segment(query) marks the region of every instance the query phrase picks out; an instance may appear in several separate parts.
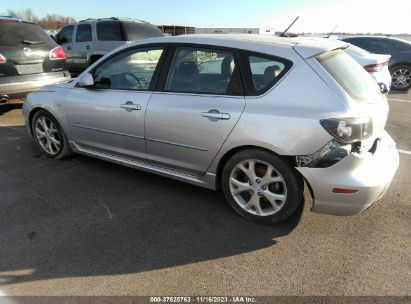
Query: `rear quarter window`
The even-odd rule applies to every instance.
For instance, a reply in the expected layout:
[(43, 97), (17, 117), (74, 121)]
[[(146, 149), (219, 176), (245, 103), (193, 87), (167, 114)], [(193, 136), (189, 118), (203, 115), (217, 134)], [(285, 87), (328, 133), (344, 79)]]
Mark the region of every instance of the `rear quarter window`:
[(260, 95), (264, 93), (273, 87), (285, 74), (292, 66), (292, 62), (285, 59), (263, 54), (253, 53), (246, 53), (242, 55), (242, 60), (246, 67), (246, 74), (249, 74), (248, 80), (246, 82), (247, 91), (247, 95), (255, 96), (256, 95)]
[(363, 67), (342, 50), (336, 50), (323, 53), (316, 57), (317, 60), (322, 66), (334, 79), (352, 98), (358, 102), (370, 102), (381, 94), (379, 87), (375, 80), (365, 71)]
[(128, 41), (133, 41), (141, 39), (156, 37), (162, 37), (163, 33), (155, 26), (150, 24), (134, 22), (122, 22), (121, 24), (125, 35), (125, 39)]
[(124, 41), (125, 39), (123, 38), (122, 31), (120, 26), (120, 22), (116, 21), (102, 21), (98, 22), (96, 27), (98, 40), (103, 41)]

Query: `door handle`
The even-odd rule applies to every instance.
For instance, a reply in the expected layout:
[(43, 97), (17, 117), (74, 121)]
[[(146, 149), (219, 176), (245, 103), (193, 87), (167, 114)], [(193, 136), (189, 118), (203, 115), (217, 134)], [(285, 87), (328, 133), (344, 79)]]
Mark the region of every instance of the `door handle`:
[(127, 101), (125, 104), (121, 104), (120, 107), (129, 111), (137, 110), (141, 110), (141, 106), (137, 104), (132, 103), (131, 101)]
[(202, 112), (201, 116), (202, 115), (204, 117), (209, 118), (213, 120), (226, 120), (230, 119), (230, 114), (228, 113), (224, 113), (220, 112), (217, 110), (211, 110), (207, 112)]

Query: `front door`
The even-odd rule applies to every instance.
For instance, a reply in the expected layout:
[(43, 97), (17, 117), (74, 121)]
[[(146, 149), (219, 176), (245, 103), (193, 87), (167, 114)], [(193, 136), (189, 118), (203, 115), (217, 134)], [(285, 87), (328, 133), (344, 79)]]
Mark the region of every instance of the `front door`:
[(91, 24), (87, 23), (81, 23), (77, 25), (75, 37), (75, 42), (72, 46), (73, 62), (73, 69), (80, 71), (85, 69), (88, 65), (89, 59), (89, 55), (91, 51), (92, 45), (92, 28)]
[(56, 38), (56, 42), (62, 47), (64, 48), (66, 55), (66, 64), (68, 69), (71, 70), (73, 67), (73, 55), (72, 51), (74, 27), (74, 25), (68, 25), (61, 29)]
[(148, 48), (132, 49), (108, 59), (102, 63), (92, 72), (95, 83), (93, 88), (74, 88), (67, 98), (67, 113), (74, 142), (81, 147), (129, 158), (146, 159), (146, 152), (144, 130), (144, 116), (151, 94), (153, 76), (156, 70), (163, 51), (162, 47), (152, 47)]
[(146, 133), (147, 159), (163, 166), (198, 173), (205, 172), (235, 125), (244, 109), (245, 103), (240, 80), (238, 67), (233, 52), (197, 47), (177, 47), (175, 51), (163, 92), (154, 92), (147, 107), (146, 122)]

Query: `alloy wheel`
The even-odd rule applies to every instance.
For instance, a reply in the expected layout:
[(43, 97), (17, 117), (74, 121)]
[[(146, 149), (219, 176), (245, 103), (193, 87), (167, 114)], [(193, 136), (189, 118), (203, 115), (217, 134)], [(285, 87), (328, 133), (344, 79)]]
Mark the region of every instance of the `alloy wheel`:
[(408, 69), (404, 68), (400, 68), (400, 69), (395, 70), (392, 75), (392, 84), (395, 88), (402, 89), (409, 87), (411, 83), (411, 71)]
[(284, 179), (278, 171), (271, 165), (263, 161), (255, 159), (251, 159), (240, 162), (232, 170), (230, 176), (229, 183), (231, 194), (238, 205), (243, 209), (249, 213), (260, 216), (267, 216), (272, 215), (280, 211), (286, 202), (287, 196), (287, 189)]
[(47, 153), (51, 155), (56, 155), (60, 151), (61, 147), (61, 138), (56, 126), (53, 121), (48, 118), (44, 116), (40, 116), (37, 120), (35, 124), (35, 135), (38, 142), (41, 148)]

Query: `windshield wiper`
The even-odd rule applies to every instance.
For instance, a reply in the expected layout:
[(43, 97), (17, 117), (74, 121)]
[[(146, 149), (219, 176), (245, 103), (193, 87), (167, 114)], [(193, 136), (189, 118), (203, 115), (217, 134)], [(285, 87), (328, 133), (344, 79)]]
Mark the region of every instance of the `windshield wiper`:
[(46, 42), (44, 41), (36, 41), (26, 40), (22, 40), (22, 43), (31, 45), (42, 44)]

